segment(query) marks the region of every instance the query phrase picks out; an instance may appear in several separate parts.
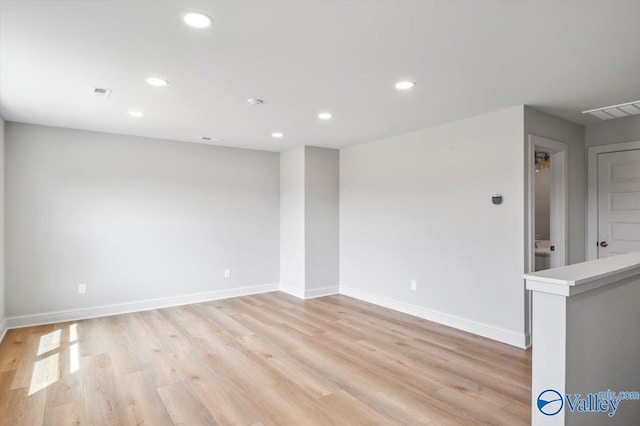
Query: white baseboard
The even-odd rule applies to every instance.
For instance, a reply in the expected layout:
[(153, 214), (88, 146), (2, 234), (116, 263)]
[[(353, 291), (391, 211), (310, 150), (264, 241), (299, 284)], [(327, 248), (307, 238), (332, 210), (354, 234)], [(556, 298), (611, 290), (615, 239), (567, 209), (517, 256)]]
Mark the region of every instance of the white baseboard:
[(236, 297), (262, 293), (276, 291), (280, 288), (277, 282), (268, 284), (190, 294), (171, 297), (158, 298), (132, 302), (77, 309), (8, 317), (5, 321), (5, 328), (9, 329), (53, 323), (79, 320), (135, 312), (157, 309)]
[(301, 288), (295, 287), (280, 283), (279, 290), (300, 299), (309, 299), (326, 296), (330, 295), (339, 294), (340, 286), (332, 286), (324, 287), (313, 289), (306, 290)]
[(466, 331), (521, 348), (530, 347), (530, 335), (496, 327), (448, 314), (432, 310), (415, 305), (346, 286), (333, 286), (307, 290), (287, 286), (280, 283), (267, 284), (170, 297), (151, 299), (126, 303), (99, 306), (95, 307), (8, 317), (0, 323), (0, 343), (4, 337), (8, 329), (93, 318), (169, 307), (223, 299), (280, 290), (301, 299), (309, 299), (338, 293), (381, 306)]
[(340, 294), (348, 296), (374, 304), (445, 325), (505, 343), (514, 346), (521, 348), (528, 347), (528, 338), (525, 334), (489, 325), (453, 315), (429, 309), (383, 296), (350, 287), (340, 286)]
[(279, 290), (283, 292), (298, 298), (301, 299), (305, 299), (305, 293), (304, 289), (287, 285), (280, 282), (279, 286)]
[(305, 299), (308, 299), (320, 297), (337, 294), (341, 291), (339, 286), (329, 286), (325, 287), (307, 290), (305, 292)]
[(1, 343), (5, 336), (8, 329), (6, 319), (3, 319), (0, 323), (0, 343)]

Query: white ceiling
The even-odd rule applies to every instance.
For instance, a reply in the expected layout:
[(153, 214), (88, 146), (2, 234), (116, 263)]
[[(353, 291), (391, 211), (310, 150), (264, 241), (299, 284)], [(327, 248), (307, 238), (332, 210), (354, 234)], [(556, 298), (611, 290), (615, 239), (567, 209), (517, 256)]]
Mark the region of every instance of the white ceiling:
[[(205, 135), (223, 140), (218, 144), (275, 151), (301, 144), (339, 148), (524, 103), (582, 124), (598, 120), (579, 111), (640, 99), (640, 2), (525, 2), (343, 1), (339, 2), (267, 1), (51, 1), (0, 1), (0, 112), (7, 120), (195, 142)], [(204, 31), (185, 26), (182, 14), (195, 9), (214, 18), (214, 25)], [(167, 88), (149, 87), (144, 80), (153, 74), (171, 81)], [(418, 82), (410, 92), (397, 92), (393, 83), (404, 78)], [(91, 85), (114, 90), (108, 101), (89, 94)], [(325, 122), (317, 118), (318, 111), (332, 111), (335, 119)], [(245, 100), (255, 97), (266, 100), (261, 107), (250, 107)], [(144, 111), (146, 117), (136, 120), (126, 114), (133, 109)], [(276, 129), (286, 135), (277, 141), (270, 136)]]

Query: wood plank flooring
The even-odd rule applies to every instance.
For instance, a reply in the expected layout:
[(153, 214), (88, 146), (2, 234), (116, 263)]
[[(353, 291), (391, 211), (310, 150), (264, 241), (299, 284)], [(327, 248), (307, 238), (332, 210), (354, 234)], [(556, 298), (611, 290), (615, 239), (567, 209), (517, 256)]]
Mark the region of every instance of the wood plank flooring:
[(216, 425), (314, 425), (475, 424), (509, 425), (530, 424), (531, 353), (457, 330), (343, 296), (332, 296), (304, 301), (276, 292), (198, 304), (73, 322), (10, 330), (0, 345), (0, 425)]

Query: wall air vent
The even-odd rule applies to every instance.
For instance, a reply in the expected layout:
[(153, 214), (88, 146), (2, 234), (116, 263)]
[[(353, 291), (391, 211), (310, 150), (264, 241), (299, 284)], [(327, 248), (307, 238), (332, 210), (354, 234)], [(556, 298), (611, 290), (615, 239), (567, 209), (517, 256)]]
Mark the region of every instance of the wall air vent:
[(111, 94), (112, 90), (107, 88), (103, 88), (92, 86), (91, 89), (91, 93), (95, 96), (106, 98), (109, 98), (110, 94)]
[(584, 111), (581, 113), (592, 115), (603, 120), (607, 120), (616, 118), (625, 117), (632, 115), (640, 115), (640, 100), (621, 104), (615, 105)]

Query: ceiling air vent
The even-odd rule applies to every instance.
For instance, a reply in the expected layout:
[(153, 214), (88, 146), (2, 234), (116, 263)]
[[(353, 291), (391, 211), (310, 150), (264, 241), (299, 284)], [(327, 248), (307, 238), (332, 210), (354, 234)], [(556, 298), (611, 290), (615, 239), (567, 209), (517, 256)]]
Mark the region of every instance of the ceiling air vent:
[(603, 120), (607, 120), (616, 118), (625, 117), (632, 115), (640, 115), (640, 100), (622, 104), (604, 107), (585, 111), (581, 112), (584, 114), (589, 114), (599, 118)]
[(111, 94), (112, 90), (107, 88), (103, 88), (92, 86), (91, 89), (91, 93), (96, 96), (105, 98), (109, 98), (110, 94)]

